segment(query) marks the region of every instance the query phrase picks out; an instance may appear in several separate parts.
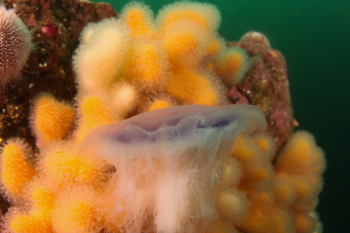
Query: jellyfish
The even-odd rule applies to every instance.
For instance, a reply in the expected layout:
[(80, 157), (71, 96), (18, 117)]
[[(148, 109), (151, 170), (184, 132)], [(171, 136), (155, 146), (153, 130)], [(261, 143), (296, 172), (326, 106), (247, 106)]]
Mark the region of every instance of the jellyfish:
[(152, 226), (149, 231), (161, 233), (194, 232), (210, 232), (210, 223), (216, 220), (218, 216), (214, 203), (217, 195), (217, 189), (222, 171), (222, 166), (230, 155), (229, 151), (235, 137), (239, 133), (251, 134), (266, 131), (267, 125), (263, 112), (257, 107), (249, 105), (231, 105), (216, 107), (200, 105), (185, 105), (156, 110), (138, 115), (117, 123), (94, 128), (81, 144), (80, 154), (86, 156), (94, 156), (107, 162), (115, 167), (116, 171), (110, 181), (107, 193), (110, 205), (109, 217), (118, 219), (119, 225), (127, 232), (135, 233), (140, 232), (147, 232), (147, 227)]

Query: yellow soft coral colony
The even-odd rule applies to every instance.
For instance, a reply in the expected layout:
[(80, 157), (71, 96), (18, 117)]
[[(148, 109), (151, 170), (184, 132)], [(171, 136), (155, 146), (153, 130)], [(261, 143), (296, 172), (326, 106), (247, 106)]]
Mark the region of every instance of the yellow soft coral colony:
[[(155, 18), (149, 7), (139, 2), (130, 3), (123, 9), (119, 19), (107, 19), (98, 23), (89, 24), (81, 34), (81, 43), (74, 56), (74, 65), (79, 93), (75, 101), (75, 109), (47, 94), (40, 95), (33, 103), (30, 121), (37, 142), (38, 152), (34, 160), (34, 153), (22, 139), (9, 139), (1, 150), (1, 189), (13, 205), (5, 218), (5, 227), (10, 232), (22, 233), (51, 232), (65, 233), (70, 232), (127, 232), (133, 222), (125, 221), (123, 200), (115, 200), (118, 194), (110, 195), (109, 183), (114, 172), (118, 170), (95, 156), (93, 149), (81, 155), (77, 153), (80, 144), (92, 129), (96, 127), (116, 122), (139, 113), (184, 104), (200, 104), (217, 106), (226, 104), (225, 90), (241, 81), (251, 63), (245, 51), (238, 47), (227, 47), (223, 38), (217, 32), (220, 22), (220, 14), (215, 6), (203, 3), (184, 1), (164, 6)], [(325, 167), (323, 151), (316, 146), (313, 136), (306, 132), (296, 132), (279, 154), (275, 150), (273, 139), (265, 133), (247, 135), (242, 133), (237, 136), (230, 150), (230, 157), (224, 161), (221, 177), (216, 192), (215, 207), (218, 217), (215, 221), (207, 223), (203, 232), (228, 233), (311, 233), (320, 231), (316, 211), (317, 197), (322, 187), (322, 173)], [(154, 229), (150, 218), (144, 227), (145, 231)]]
[[(60, 140), (67, 136), (71, 128), (74, 118), (74, 112), (72, 107), (65, 103), (56, 101), (54, 97), (48, 94), (41, 94), (34, 102), (32, 118), (32, 127), (36, 137), (38, 143), (43, 144), (51, 142)], [(53, 127), (47, 127), (51, 125)]]
[(25, 213), (23, 210), (18, 213), (19, 210), (15, 208), (10, 209), (9, 214), (7, 214), (8, 223), (8, 228), (12, 229), (13, 232), (32, 232), (45, 233), (54, 232), (52, 228), (51, 219), (55, 201), (55, 196), (51, 188), (44, 182), (39, 180), (32, 183), (28, 196), (31, 201), (31, 210), (29, 213)]
[(32, 179), (36, 172), (34, 165), (33, 157), (33, 153), (29, 146), (19, 138), (14, 140), (9, 140), (3, 148), (1, 156), (1, 178), (2, 190), (10, 200), (15, 200), (20, 197), (24, 194), (25, 187)]

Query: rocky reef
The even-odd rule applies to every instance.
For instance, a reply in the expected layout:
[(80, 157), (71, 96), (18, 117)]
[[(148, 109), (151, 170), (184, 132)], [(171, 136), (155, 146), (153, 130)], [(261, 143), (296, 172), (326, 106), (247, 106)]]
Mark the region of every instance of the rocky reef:
[[(33, 48), (18, 77), (5, 81), (0, 93), (0, 105), (2, 112), (0, 118), (1, 166), (3, 232), (208, 232), (275, 233), (291, 232), (303, 233), (321, 232), (322, 228), (315, 211), (318, 195), (322, 188), (322, 174), (325, 168), (324, 155), (309, 132), (293, 132), (297, 122), (293, 117), (285, 59), (282, 53), (272, 48), (267, 38), (259, 32), (247, 32), (238, 42), (227, 42), (217, 32), (221, 20), (219, 10), (213, 5), (195, 2), (177, 2), (164, 7), (156, 16), (148, 6), (138, 2), (128, 3), (118, 15), (109, 4), (74, 0), (30, 1), (8, 1), (3, 2), (5, 7), (14, 11), (31, 32)], [(225, 111), (218, 125), (200, 126), (209, 118), (201, 118), (193, 132), (198, 138), (185, 149), (178, 151), (178, 140), (184, 143), (184, 139), (172, 139), (177, 129), (162, 139), (171, 149), (164, 150), (164, 144), (155, 144), (153, 124), (165, 126), (180, 127), (182, 123), (168, 123), (188, 115), (202, 117), (208, 115), (207, 110), (195, 110), (199, 104)], [(240, 130), (216, 150), (200, 150), (197, 142), (210, 134), (212, 138), (206, 144), (221, 138), (220, 130), (232, 128), (239, 116), (223, 108), (232, 105), (253, 105), (257, 107), (247, 113), (244, 118), (261, 117), (259, 127), (251, 119), (244, 130)], [(125, 135), (120, 127), (133, 119), (143, 119), (138, 123), (127, 127), (136, 127), (138, 134), (147, 132), (147, 145), (135, 135), (128, 139), (116, 139), (116, 135)], [(136, 150), (138, 146), (163, 151), (148, 160), (139, 155), (146, 151)], [(124, 158), (126, 141), (137, 139), (128, 164)], [(169, 209), (164, 193), (172, 189), (168, 200), (177, 200), (180, 204)], [(114, 145), (107, 152), (106, 138)], [(202, 190), (199, 181), (208, 184)], [(160, 181), (164, 175), (170, 182)], [(151, 176), (157, 184), (152, 187)], [(178, 158), (178, 153), (187, 156)], [(175, 106), (190, 105), (183, 108)], [(195, 162), (187, 159), (196, 158)]]

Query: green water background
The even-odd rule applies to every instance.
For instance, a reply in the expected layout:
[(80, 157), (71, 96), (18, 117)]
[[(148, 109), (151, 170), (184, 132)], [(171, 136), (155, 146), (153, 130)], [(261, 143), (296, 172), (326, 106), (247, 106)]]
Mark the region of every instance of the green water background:
[[(308, 130), (314, 134), (317, 142), (325, 151), (327, 162), (327, 169), (324, 176), (325, 186), (320, 196), (320, 202), (317, 208), (324, 226), (324, 233), (346, 233), (350, 232), (350, 103), (350, 0), (215, 0), (210, 1), (201, 1), (215, 4), (221, 12), (222, 21), (219, 33), (228, 41), (237, 41), (245, 32), (253, 30), (264, 33), (269, 39), (272, 47), (282, 51), (287, 61), (291, 92), (295, 117), (300, 125), (296, 130)], [(151, 6), (153, 10), (159, 10), (162, 6), (174, 2), (169, 0), (146, 0), (145, 3)], [(117, 12), (129, 1), (107, 0), (113, 5)]]

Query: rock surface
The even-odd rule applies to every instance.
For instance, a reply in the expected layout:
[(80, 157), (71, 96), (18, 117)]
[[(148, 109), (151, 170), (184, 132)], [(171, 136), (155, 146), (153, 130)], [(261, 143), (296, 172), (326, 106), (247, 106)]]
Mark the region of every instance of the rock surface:
[(252, 60), (253, 65), (247, 73), (242, 82), (232, 88), (229, 92), (228, 96), (232, 103), (239, 104), (251, 104), (257, 106), (264, 111), (268, 124), (268, 132), (272, 135), (275, 140), (277, 148), (281, 148), (287, 140), (291, 137), (294, 127), (298, 125), (297, 121), (293, 117), (289, 87), (289, 83), (287, 75), (287, 68), (284, 56), (280, 51), (271, 48), (267, 38), (262, 34), (255, 32), (247, 32), (242, 38), (240, 42), (228, 44), (239, 46), (247, 51)]

